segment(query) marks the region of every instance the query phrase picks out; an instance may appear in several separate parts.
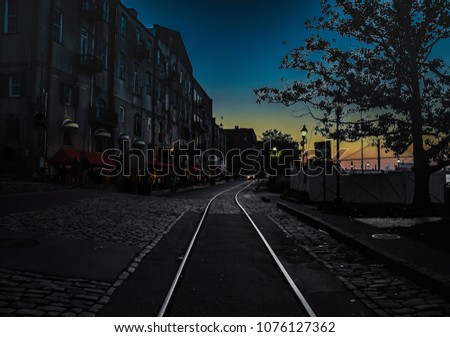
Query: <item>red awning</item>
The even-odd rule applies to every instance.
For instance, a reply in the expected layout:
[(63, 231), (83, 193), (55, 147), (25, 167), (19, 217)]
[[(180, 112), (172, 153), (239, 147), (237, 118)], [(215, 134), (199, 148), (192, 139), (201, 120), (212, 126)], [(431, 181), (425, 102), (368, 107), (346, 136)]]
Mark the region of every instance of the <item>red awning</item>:
[(98, 152), (85, 152), (83, 155), (87, 160), (90, 165), (95, 166), (102, 166), (106, 164), (111, 164), (114, 163), (110, 160), (109, 160), (107, 156), (104, 156), (102, 161), (102, 153)]
[(81, 156), (79, 151), (77, 150), (71, 149), (61, 148), (54, 156), (49, 159), (48, 160), (49, 163), (55, 165), (70, 165), (74, 162), (74, 158), (78, 161), (79, 161)]
[[(61, 148), (53, 157), (48, 160), (49, 163), (55, 165), (71, 165), (75, 157), (78, 162), (82, 156), (80, 151), (73, 149), (69, 149)], [(102, 153), (98, 152), (84, 152), (83, 155), (86, 159), (89, 164), (93, 166), (102, 166), (106, 164), (111, 164), (114, 163), (105, 156), (102, 162)]]

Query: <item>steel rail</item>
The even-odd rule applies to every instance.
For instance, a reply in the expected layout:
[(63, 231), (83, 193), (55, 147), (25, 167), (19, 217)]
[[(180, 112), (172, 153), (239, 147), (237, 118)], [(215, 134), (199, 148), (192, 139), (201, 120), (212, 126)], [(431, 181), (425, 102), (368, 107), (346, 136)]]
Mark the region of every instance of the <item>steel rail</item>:
[(156, 317), (163, 317), (166, 311), (174, 292), (186, 263), (199, 232), (206, 216), (212, 203), (215, 199), (223, 194), (239, 187), (248, 183), (246, 182), (238, 185), (221, 192), (216, 195), (212, 198), (210, 200), (207, 204), (204, 211), (201, 219), (187, 249), (179, 267), (170, 287), (167, 293), (163, 303)]
[(306, 299), (296, 285), (289, 274), (286, 270), (269, 244), (261, 232), (258, 228), (253, 220), (245, 209), (240, 203), (238, 199), (239, 194), (253, 184), (250, 184), (236, 193), (235, 198), (234, 197), (236, 203), (241, 210), (246, 216), (264, 243), (270, 254), (274, 260), (287, 281), (297, 297), (300, 302), (310, 317), (316, 317), (315, 313), (309, 304)]

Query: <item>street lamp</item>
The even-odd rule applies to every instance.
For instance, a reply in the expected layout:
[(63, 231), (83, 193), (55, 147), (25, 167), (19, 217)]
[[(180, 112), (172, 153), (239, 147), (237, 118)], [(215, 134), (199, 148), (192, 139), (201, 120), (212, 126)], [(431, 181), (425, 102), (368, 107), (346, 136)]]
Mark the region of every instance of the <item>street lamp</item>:
[(305, 124), (304, 123), (302, 130), (301, 128), (301, 132), (302, 142), (301, 140), (300, 144), (302, 147), (302, 163), (304, 167), (305, 146), (306, 142), (307, 142), (306, 138), (308, 131)]

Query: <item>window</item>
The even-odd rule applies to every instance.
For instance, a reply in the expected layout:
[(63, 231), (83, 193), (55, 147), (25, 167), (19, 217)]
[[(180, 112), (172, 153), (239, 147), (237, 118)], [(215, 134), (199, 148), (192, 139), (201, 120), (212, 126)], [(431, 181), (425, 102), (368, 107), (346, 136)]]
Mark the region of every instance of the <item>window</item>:
[(149, 95), (151, 95), (152, 85), (152, 74), (150, 72), (146, 72), (146, 93)]
[(105, 100), (101, 99), (98, 102), (98, 108), (96, 112), (96, 117), (98, 118), (102, 118), (106, 116), (106, 104)]
[(66, 106), (71, 106), (72, 104), (72, 97), (73, 93), (72, 92), (73, 90), (71, 86), (70, 85), (67, 89), (67, 91), (65, 93), (64, 102)]
[(139, 114), (135, 114), (134, 132), (136, 136), (140, 136), (141, 135), (142, 123), (141, 116)]
[(126, 16), (122, 14), (120, 20), (120, 33), (125, 36), (126, 34), (127, 24), (127, 20)]
[(125, 108), (122, 106), (120, 106), (119, 109), (119, 119), (120, 123), (124, 123), (125, 121)]
[(4, 33), (17, 33), (18, 29), (18, 0), (5, 0), (4, 15)]
[(102, 52), (102, 59), (103, 67), (106, 71), (108, 68), (108, 53), (109, 47), (107, 43), (105, 42), (103, 43)]
[(180, 71), (179, 83), (182, 84), (183, 82), (183, 70)]
[(11, 74), (9, 77), (9, 97), (20, 97), (21, 93), (21, 75), (19, 74)]
[(140, 68), (139, 64), (135, 63), (134, 66), (134, 75), (133, 73), (134, 81), (134, 94), (139, 94), (139, 80)]
[(62, 12), (57, 9), (54, 9), (53, 18), (53, 40), (59, 43), (63, 43), (63, 16)]
[(157, 64), (160, 65), (161, 63), (161, 54), (159, 49), (157, 52)]
[(151, 117), (148, 117), (147, 120), (147, 126), (149, 131), (151, 131), (151, 119), (152, 121)]
[(120, 54), (119, 63), (119, 77), (121, 80), (125, 80), (125, 73), (126, 55), (122, 53)]
[(108, 23), (109, 22), (110, 8), (109, 0), (104, 0), (103, 5), (103, 20)]
[(157, 85), (156, 94), (158, 100), (162, 99), (161, 98), (161, 83), (158, 79)]
[(147, 39), (146, 45), (149, 52), (149, 55), (152, 55), (152, 43), (150, 39)]
[(135, 37), (136, 45), (140, 45), (141, 43), (141, 30), (138, 28), (136, 28)]
[(88, 51), (89, 49), (89, 33), (86, 29), (82, 29), (81, 31), (80, 42), (80, 51), (81, 55), (85, 55), (89, 53)]

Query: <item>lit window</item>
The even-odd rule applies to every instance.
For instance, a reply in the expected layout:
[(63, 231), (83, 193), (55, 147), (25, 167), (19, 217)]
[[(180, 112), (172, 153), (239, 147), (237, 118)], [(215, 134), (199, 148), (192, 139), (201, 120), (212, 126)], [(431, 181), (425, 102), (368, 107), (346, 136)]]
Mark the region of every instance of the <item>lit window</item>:
[(11, 74), (9, 77), (9, 96), (12, 97), (19, 97), (21, 93), (21, 75), (19, 74)]
[(5, 0), (4, 13), (4, 33), (16, 33), (18, 30), (18, 1), (16, 0)]
[(63, 15), (59, 10), (55, 9), (54, 8), (53, 19), (53, 40), (59, 43), (63, 43)]

